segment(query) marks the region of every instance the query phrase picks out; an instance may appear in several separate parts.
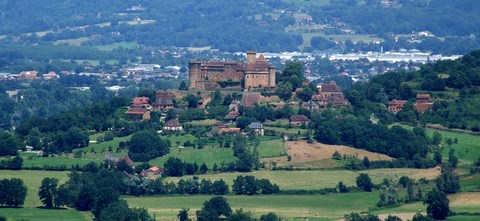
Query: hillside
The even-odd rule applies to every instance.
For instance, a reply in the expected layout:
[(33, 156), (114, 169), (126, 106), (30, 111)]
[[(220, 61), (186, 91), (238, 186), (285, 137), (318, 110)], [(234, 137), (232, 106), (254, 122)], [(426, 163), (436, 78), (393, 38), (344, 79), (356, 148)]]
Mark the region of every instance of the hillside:
[[(312, 3), (303, 0), (287, 1), (271, 0), (225, 1), (217, 0), (180, 2), (172, 0), (155, 1), (137, 0), (128, 1), (86, 0), (80, 3), (75, 1), (39, 0), (32, 1), (24, 0), (14, 1), (0, 0), (0, 16), (2, 23), (0, 30), (0, 41), (6, 43), (37, 44), (106, 45), (114, 43), (122, 43), (137, 44), (149, 47), (203, 47), (232, 52), (245, 51), (254, 48), (260, 51), (326, 50), (330, 49), (342, 51), (359, 50), (392, 50), (401, 48), (426, 50), (448, 54), (462, 54), (479, 47), (479, 27), (478, 7), (469, 0), (455, 1), (440, 0), (424, 1), (393, 0), (389, 1), (371, 1), (349, 0), (319, 1)], [(420, 32), (432, 33), (426, 36), (408, 36)]]
[[(400, 72), (394, 73), (389, 73), (375, 77), (367, 83), (355, 85), (352, 89), (347, 91), (347, 96), (357, 111), (364, 111), (375, 113), (384, 122), (400, 121), (415, 124), (419, 123), (440, 124), (444, 125), (445, 127), (467, 129), (478, 133), (480, 122), (480, 75), (478, 71), (480, 67), (480, 51), (474, 51), (455, 61), (443, 61), (423, 66), (421, 71), (405, 73)], [(417, 93), (430, 94), (434, 103), (430, 110), (422, 114), (417, 111), (409, 104), (413, 105), (415, 101), (415, 97)], [(403, 110), (394, 115), (385, 110), (389, 103), (393, 99), (409, 101)]]

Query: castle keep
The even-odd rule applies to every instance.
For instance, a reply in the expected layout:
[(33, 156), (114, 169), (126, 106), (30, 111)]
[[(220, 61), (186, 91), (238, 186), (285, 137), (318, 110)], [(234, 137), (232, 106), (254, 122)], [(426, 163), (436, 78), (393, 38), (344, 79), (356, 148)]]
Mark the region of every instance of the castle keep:
[(250, 50), (247, 54), (247, 61), (246, 63), (239, 61), (207, 61), (191, 60), (189, 63), (189, 88), (200, 90), (220, 88), (242, 88), (247, 89), (267, 87), (271, 88), (275, 87), (275, 77), (276, 67), (268, 63), (263, 55), (260, 55), (257, 59), (256, 52)]

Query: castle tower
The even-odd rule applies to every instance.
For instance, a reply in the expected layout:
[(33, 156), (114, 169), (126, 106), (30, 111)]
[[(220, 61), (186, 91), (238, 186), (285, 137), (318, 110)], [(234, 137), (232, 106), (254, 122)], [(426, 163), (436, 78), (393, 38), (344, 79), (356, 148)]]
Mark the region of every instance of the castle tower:
[(272, 87), (274, 87), (272, 88), (276, 87), (276, 67), (273, 65), (269, 65), (268, 69), (269, 73), (269, 85), (267, 86)]
[(197, 86), (197, 81), (198, 81), (200, 77), (201, 67), (201, 61), (196, 60), (193, 60), (189, 61), (189, 88), (192, 89), (198, 89)]
[(253, 49), (253, 51), (247, 51), (247, 64), (254, 63), (256, 62), (256, 53)]

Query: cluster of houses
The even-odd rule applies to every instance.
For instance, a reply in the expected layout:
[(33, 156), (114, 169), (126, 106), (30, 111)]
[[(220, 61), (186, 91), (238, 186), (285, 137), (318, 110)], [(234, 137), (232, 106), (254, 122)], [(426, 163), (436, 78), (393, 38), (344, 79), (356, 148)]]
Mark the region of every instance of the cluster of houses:
[[(53, 71), (43, 74), (39, 74), (39, 72), (37, 71), (23, 71), (18, 74), (4, 73), (0, 73), (0, 80), (5, 80), (3, 81), (10, 80), (34, 80), (39, 79), (50, 80), (59, 78), (59, 74)], [(68, 75), (72, 73), (69, 71), (61, 71), (60, 75)]]
[[(429, 110), (430, 110), (434, 103), (430, 96), (430, 94), (416, 94), (416, 99), (414, 103), (414, 108), (420, 113), (424, 113)], [(390, 101), (388, 107), (389, 112), (397, 113), (401, 111), (402, 111), (405, 105), (408, 101), (406, 100), (399, 100), (393, 99), (395, 100)]]

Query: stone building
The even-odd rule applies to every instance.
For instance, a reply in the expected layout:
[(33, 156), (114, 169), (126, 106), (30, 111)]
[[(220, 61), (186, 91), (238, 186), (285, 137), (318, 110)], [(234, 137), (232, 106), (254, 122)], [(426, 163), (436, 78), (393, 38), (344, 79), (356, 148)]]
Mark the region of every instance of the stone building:
[(256, 52), (250, 50), (247, 54), (247, 62), (245, 63), (241, 61), (209, 61), (191, 60), (189, 63), (189, 88), (200, 90), (222, 88), (230, 88), (247, 89), (267, 87), (271, 88), (275, 87), (275, 77), (276, 67), (268, 63), (263, 55), (261, 55), (257, 58)]

